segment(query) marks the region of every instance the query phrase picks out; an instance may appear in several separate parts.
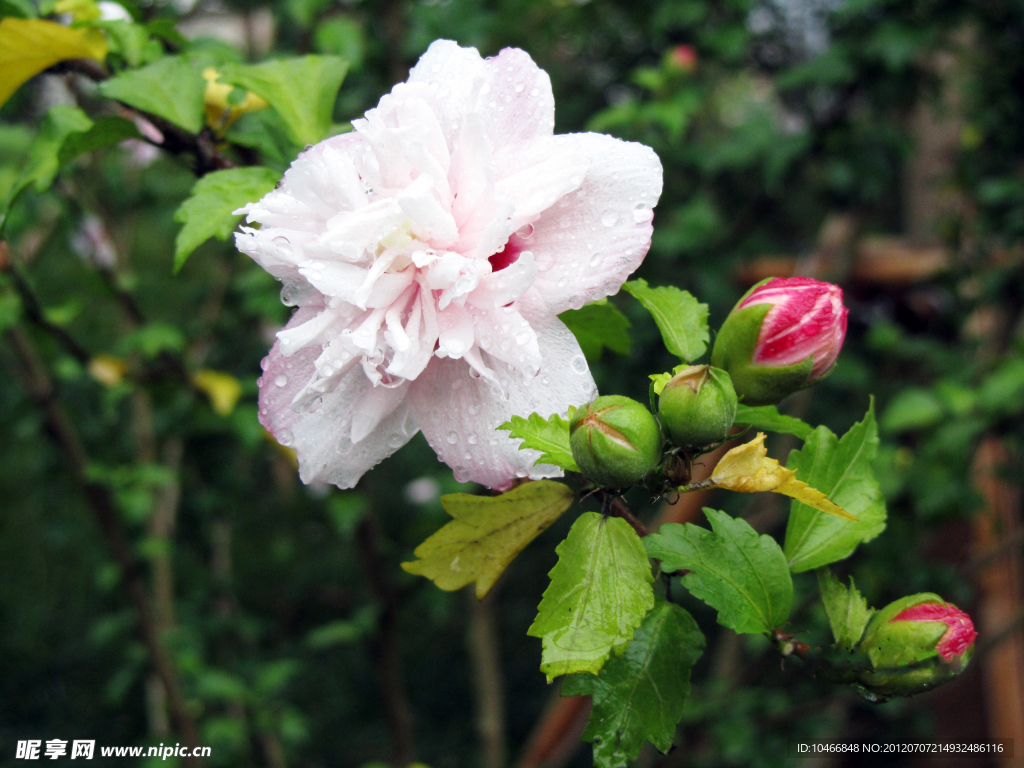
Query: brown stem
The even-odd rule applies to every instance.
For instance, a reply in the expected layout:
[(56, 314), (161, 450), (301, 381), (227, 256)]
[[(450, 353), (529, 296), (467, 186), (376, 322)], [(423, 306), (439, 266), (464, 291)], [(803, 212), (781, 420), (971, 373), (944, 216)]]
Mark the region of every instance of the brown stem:
[(494, 611), (496, 593), (494, 589), (482, 600), (477, 600), (472, 587), (467, 592), (470, 614), (469, 619), (468, 648), (473, 674), (477, 711), (476, 726), (481, 748), (480, 768), (504, 768), (507, 758), (507, 748), (505, 736), (504, 683), (501, 670), (498, 635)]
[(378, 610), (377, 629), (371, 643), (371, 654), (373, 658), (392, 739), (392, 763), (395, 768), (406, 768), (413, 760), (412, 717), (405, 688), (398, 642), (398, 624), (399, 596), (385, 579), (386, 567), (380, 552), (379, 542), (381, 533), (377, 517), (369, 511), (356, 529), (356, 541), (364, 573)]
[(608, 510), (609, 514), (626, 520), (641, 538), (649, 534), (648, 530), (640, 520), (636, 518), (621, 499), (616, 498), (611, 501)]
[[(129, 115), (139, 115), (154, 125), (163, 135), (164, 139), (162, 143), (149, 142), (161, 148), (174, 153), (187, 153), (193, 155), (195, 162), (194, 170), (197, 176), (202, 176), (211, 171), (235, 167), (235, 163), (218, 151), (213, 137), (209, 130), (205, 128), (196, 135), (157, 115), (133, 108), (129, 105), (122, 105)], [(101, 64), (87, 59), (74, 59), (60, 62), (46, 71), (54, 73), (73, 72), (84, 76), (96, 82), (100, 82), (109, 78), (110, 74)]]
[[(19, 328), (11, 328), (7, 335), (23, 367), (24, 379), (29, 396), (46, 415), (50, 436), (65, 456), (82, 487), (85, 498), (96, 518), (122, 573), (122, 579), (138, 618), (138, 631), (149, 652), (151, 663), (165, 689), (172, 719), (183, 740), (193, 752), (198, 743), (198, 734), (181, 690), (173, 662), (163, 645), (151, 607), (142, 568), (122, 527), (117, 508), (108, 488), (89, 479), (87, 475), (88, 459), (79, 437), (58, 398), (57, 393), (42, 362), (28, 337)], [(202, 768), (204, 762), (199, 757), (189, 757), (187, 762), (195, 768)]]

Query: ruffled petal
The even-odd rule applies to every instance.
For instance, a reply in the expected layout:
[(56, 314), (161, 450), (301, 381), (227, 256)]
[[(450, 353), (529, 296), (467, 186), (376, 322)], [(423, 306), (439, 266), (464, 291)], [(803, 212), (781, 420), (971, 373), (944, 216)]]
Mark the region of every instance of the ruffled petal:
[[(318, 347), (309, 347), (288, 358), (282, 356), (279, 342), (272, 349), (266, 360), (260, 387), (260, 421), (281, 444), (295, 449), (299, 460), (301, 478), (304, 483), (325, 482), (351, 489), (364, 473), (405, 444), (418, 430), (410, 412), (408, 399), (403, 397), (395, 401), (397, 395), (404, 395), (404, 387), (398, 394), (391, 390), (378, 399), (377, 393), (369, 394), (373, 386), (358, 366), (344, 375), (333, 390), (324, 394), (320, 402), (313, 400), (313, 410), (296, 410), (290, 405), (314, 374), (314, 361), (320, 352)], [(379, 419), (362, 440), (353, 444), (351, 437), (356, 426), (364, 431), (365, 425), (353, 425), (356, 406), (365, 400), (367, 406), (372, 405)], [(293, 321), (300, 324), (308, 320), (308, 309), (297, 312)]]
[(579, 188), (542, 213), (533, 223), (533, 231), (523, 246), (533, 252), (540, 272), (532, 289), (543, 298), (550, 313), (555, 314), (616, 293), (629, 274), (638, 268), (651, 243), (653, 209), (662, 191), (662, 167), (657, 155), (647, 146), (598, 134), (588, 133), (557, 136), (552, 141), (566, 153), (586, 157), (590, 164)]
[(475, 110), (480, 113), (487, 127), (496, 160), (499, 165), (520, 146), (539, 138), (552, 136), (554, 125), (555, 105), (549, 76), (521, 49), (505, 48), (496, 56), (486, 60), (486, 76), (477, 96)]
[(489, 363), (494, 370), (496, 383), (509, 397), (504, 400), (486, 379), (472, 377), (466, 361), (434, 358), (420, 377), (411, 383), (409, 399), (416, 419), (429, 443), (441, 459), (451, 466), (457, 480), (477, 482), (495, 489), (505, 489), (518, 477), (560, 477), (563, 471), (551, 465), (532, 466), (540, 454), (534, 450), (518, 451), (519, 442), (494, 429), (514, 415), (567, 413), (569, 406), (579, 406), (595, 398), (597, 391), (579, 346), (571, 332), (557, 319), (538, 333), (542, 358), (540, 373), (535, 377), (525, 379), (521, 373), (511, 373), (505, 365), (492, 359)]
[(450, 149), (453, 147), (475, 91), (480, 88), (480, 81), (484, 78), (486, 65), (483, 59), (475, 48), (461, 48), (454, 41), (438, 40), (433, 42), (410, 72), (408, 83), (426, 83), (434, 93), (436, 114)]

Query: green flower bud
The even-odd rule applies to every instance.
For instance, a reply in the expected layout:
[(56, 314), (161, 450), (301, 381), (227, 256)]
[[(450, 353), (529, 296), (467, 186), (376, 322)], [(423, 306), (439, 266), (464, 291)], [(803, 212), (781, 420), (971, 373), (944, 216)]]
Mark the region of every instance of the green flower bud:
[(860, 683), (871, 692), (884, 696), (907, 696), (923, 692), (949, 681), (965, 668), (972, 654), (976, 634), (970, 616), (933, 593), (921, 593), (894, 601), (873, 616), (857, 649), (867, 654), (874, 669), (861, 674)]
[(590, 480), (603, 487), (624, 488), (641, 483), (647, 474), (658, 466), (661, 456), (661, 435), (654, 417), (641, 403), (623, 396), (612, 395), (600, 397), (576, 411), (570, 423), (570, 441), (573, 457), (581, 472)]
[(720, 369), (705, 365), (694, 365), (682, 369), (672, 377), (662, 390), (659, 400), (659, 413), (662, 423), (673, 443), (681, 447), (701, 447), (710, 445), (723, 439), (735, 420), (737, 409), (737, 396), (728, 373)]

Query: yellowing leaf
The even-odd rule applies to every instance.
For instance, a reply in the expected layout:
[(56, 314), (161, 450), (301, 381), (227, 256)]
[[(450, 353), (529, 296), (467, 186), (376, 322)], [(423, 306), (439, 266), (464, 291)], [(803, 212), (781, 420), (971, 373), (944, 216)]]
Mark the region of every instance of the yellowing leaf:
[(7, 101), (21, 85), (35, 75), (62, 60), (81, 58), (88, 58), (102, 61), (107, 54), (107, 44), (101, 33), (95, 30), (72, 29), (50, 21), (8, 17), (0, 21), (0, 105)]
[(229, 98), (236, 87), (218, 82), (219, 73), (215, 68), (209, 67), (203, 71), (203, 76), (206, 81), (204, 96), (206, 123), (218, 136), (222, 136), (228, 127), (243, 114), (252, 111), (263, 109), (269, 106), (267, 101), (252, 92), (246, 92), (243, 98), (237, 103), (230, 103)]
[(786, 495), (823, 512), (851, 520), (857, 520), (828, 499), (826, 495), (795, 478), (795, 471), (781, 466), (778, 461), (768, 457), (764, 444), (765, 434), (759, 432), (754, 439), (727, 452), (715, 468), (710, 479), (713, 486), (746, 493), (769, 491)]
[(66, 13), (71, 14), (75, 22), (92, 21), (100, 19), (102, 14), (100, 8), (95, 0), (59, 0), (54, 7), (54, 11), (61, 14)]
[(100, 354), (90, 359), (87, 366), (88, 373), (98, 382), (109, 387), (114, 386), (122, 381), (128, 370), (128, 364), (124, 359), (106, 354)]
[(242, 392), (242, 388), (237, 379), (229, 374), (207, 369), (203, 369), (193, 374), (192, 381), (195, 387), (207, 395), (215, 412), (222, 416), (230, 415), (234, 408)]
[(573, 503), (573, 491), (563, 484), (546, 480), (524, 484), (497, 497), (488, 497), (465, 494), (452, 494), (441, 497), (442, 505), (454, 519), (417, 547), (414, 553), (418, 560), (401, 564), (405, 571), (431, 579), (441, 589), (454, 592), (475, 580), (477, 597), (482, 599), (508, 565), (522, 549), (556, 520)]

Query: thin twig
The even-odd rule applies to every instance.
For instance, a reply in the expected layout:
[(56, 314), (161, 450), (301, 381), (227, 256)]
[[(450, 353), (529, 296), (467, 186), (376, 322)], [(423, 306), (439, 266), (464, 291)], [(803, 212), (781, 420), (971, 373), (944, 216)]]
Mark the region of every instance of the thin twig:
[[(172, 659), (164, 648), (150, 604), (142, 567), (122, 526), (115, 502), (108, 488), (89, 479), (87, 473), (89, 461), (78, 434), (58, 398), (58, 394), (30, 339), (18, 328), (11, 328), (7, 335), (23, 367), (24, 378), (29, 397), (45, 413), (51, 437), (65, 456), (82, 487), (86, 500), (93, 512), (121, 570), (123, 581), (138, 618), (138, 631), (149, 652), (151, 662), (167, 693), (168, 706), (176, 728), (192, 752), (198, 744), (198, 733), (182, 693)], [(188, 763), (196, 768), (205, 765), (199, 757), (188, 757)]]
[(467, 591), (469, 611), (468, 649), (473, 673), (477, 713), (476, 724), (480, 747), (480, 768), (504, 768), (507, 760), (507, 749), (505, 731), (504, 683), (501, 668), (499, 643), (494, 606), (496, 592), (493, 588), (485, 598), (477, 601), (472, 585)]
[(388, 583), (385, 576), (386, 568), (379, 548), (380, 528), (376, 516), (369, 511), (356, 529), (356, 541), (365, 576), (378, 609), (377, 630), (372, 640), (371, 651), (375, 665), (384, 706), (392, 737), (392, 763), (395, 768), (406, 768), (413, 760), (412, 717), (405, 686), (398, 643), (398, 625), (399, 595)]

